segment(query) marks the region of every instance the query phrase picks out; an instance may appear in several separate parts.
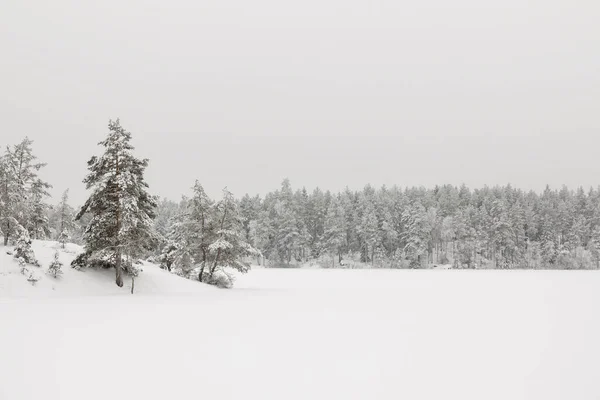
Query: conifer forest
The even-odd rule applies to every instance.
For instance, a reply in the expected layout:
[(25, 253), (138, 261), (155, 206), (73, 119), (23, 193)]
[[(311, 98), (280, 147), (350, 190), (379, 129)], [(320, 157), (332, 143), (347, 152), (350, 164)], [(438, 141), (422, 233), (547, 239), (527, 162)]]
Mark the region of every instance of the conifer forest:
[[(438, 266), (461, 269), (600, 269), (600, 188), (547, 188), (542, 192), (526, 191), (509, 185), (473, 188), (443, 184), (433, 187), (374, 187), (368, 184), (361, 190), (346, 189), (338, 193), (319, 188), (294, 187), (286, 178), (278, 189), (264, 195), (245, 194), (237, 198), (225, 188), (220, 199), (211, 199), (204, 190), (201, 176), (190, 184), (190, 192), (161, 199), (153, 196), (143, 174), (151, 160), (136, 158), (131, 133), (125, 130), (118, 120), (109, 122), (107, 137), (99, 144), (100, 154), (89, 159), (84, 183), (89, 197), (83, 205), (69, 204), (69, 187), (59, 200), (51, 204), (48, 191), (53, 186), (38, 176), (46, 164), (35, 156), (35, 144), (29, 139), (7, 146), (0, 159), (0, 228), (5, 245), (16, 242), (24, 235), (34, 239), (52, 239), (64, 244), (70, 241), (83, 245), (85, 252), (76, 258), (72, 266), (78, 268), (96, 264), (116, 267), (116, 285), (123, 286), (122, 272), (136, 274), (135, 259), (150, 259), (169, 271), (189, 278), (223, 285), (219, 272), (228, 266), (244, 273), (254, 264), (270, 267), (373, 268), (403, 269), (434, 268)], [(72, 166), (83, 170), (86, 165)]]

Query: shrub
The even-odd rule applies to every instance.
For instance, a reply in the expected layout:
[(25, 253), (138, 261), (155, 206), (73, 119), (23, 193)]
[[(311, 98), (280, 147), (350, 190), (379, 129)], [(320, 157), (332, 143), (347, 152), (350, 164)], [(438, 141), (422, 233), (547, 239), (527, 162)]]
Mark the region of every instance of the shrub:
[(227, 289), (232, 288), (235, 280), (234, 276), (222, 270), (216, 270), (211, 277), (206, 272), (204, 273), (203, 282), (212, 285), (216, 286), (220, 288), (225, 288)]

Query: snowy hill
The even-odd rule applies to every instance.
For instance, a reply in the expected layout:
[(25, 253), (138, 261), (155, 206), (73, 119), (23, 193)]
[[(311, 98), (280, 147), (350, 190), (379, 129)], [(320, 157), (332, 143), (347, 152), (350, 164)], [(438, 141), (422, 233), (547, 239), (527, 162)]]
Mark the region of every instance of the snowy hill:
[[(19, 265), (12, 255), (7, 255), (7, 250), (12, 250), (12, 247), (0, 247), (2, 251), (0, 255), (0, 298), (16, 298), (46, 296), (84, 296), (130, 294), (131, 286), (131, 279), (126, 277), (124, 286), (120, 288), (114, 284), (114, 270), (100, 270), (90, 269), (79, 271), (71, 268), (70, 263), (77, 255), (83, 251), (81, 247), (73, 244), (67, 244), (66, 248), (62, 249), (59, 243), (50, 241), (33, 241), (32, 248), (42, 267), (30, 266), (26, 267), (40, 280), (33, 284), (22, 274)], [(215, 288), (179, 277), (161, 269), (156, 265), (144, 262), (140, 275), (135, 281), (134, 293), (138, 295), (161, 294), (189, 294), (215, 290)], [(56, 278), (46, 274), (49, 265), (53, 259), (56, 250), (59, 250), (59, 258), (63, 265), (62, 269), (63, 273), (60, 277)]]

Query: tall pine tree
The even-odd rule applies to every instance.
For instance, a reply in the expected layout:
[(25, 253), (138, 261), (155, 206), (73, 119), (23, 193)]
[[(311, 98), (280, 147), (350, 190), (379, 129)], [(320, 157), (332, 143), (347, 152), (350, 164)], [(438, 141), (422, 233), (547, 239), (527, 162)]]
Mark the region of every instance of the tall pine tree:
[(93, 216), (86, 228), (84, 236), (86, 252), (92, 256), (97, 255), (103, 258), (107, 257), (116, 269), (116, 285), (123, 287), (122, 268), (123, 254), (133, 256), (138, 254), (156, 238), (152, 228), (152, 223), (157, 205), (156, 199), (148, 194), (148, 186), (144, 179), (144, 173), (148, 163), (147, 159), (139, 160), (132, 155), (134, 148), (130, 143), (132, 135), (121, 127), (119, 119), (115, 121), (110, 120), (108, 125), (109, 131), (107, 138), (98, 144), (104, 147), (104, 154), (99, 157), (94, 156), (88, 162), (89, 175), (83, 180), (88, 190), (92, 190), (92, 193), (76, 217), (78, 221), (87, 211)]

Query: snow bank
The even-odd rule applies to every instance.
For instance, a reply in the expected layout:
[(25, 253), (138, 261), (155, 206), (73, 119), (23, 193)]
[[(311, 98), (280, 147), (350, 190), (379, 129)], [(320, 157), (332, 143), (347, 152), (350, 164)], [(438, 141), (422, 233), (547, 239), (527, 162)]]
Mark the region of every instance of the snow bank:
[[(41, 262), (41, 267), (27, 266), (32, 271), (41, 279), (33, 285), (27, 281), (27, 277), (22, 275), (15, 259), (6, 253), (10, 248), (0, 247), (0, 298), (11, 298), (59, 296), (87, 296), (125, 294), (130, 294), (131, 286), (131, 278), (125, 277), (125, 287), (119, 288), (114, 282), (114, 270), (104, 270), (86, 269), (78, 271), (70, 267), (70, 263), (83, 249), (79, 246), (69, 243), (64, 250), (59, 243), (50, 241), (34, 241), (32, 246), (37, 259)], [(175, 294), (196, 293), (206, 291), (214, 288), (173, 275), (153, 264), (145, 262), (139, 277), (135, 279), (134, 293), (138, 295)], [(62, 269), (63, 273), (58, 279), (46, 274), (48, 267), (52, 261), (56, 250), (59, 250), (59, 258), (63, 265)]]

